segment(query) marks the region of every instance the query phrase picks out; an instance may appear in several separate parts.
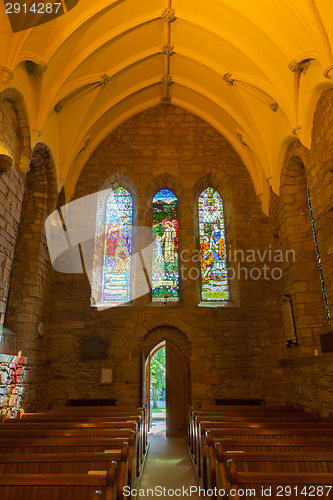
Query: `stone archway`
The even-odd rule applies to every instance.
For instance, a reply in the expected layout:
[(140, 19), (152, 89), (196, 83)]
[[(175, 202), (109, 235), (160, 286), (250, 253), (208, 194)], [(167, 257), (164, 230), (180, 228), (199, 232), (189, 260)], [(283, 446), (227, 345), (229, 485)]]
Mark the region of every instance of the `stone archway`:
[(190, 396), (189, 392), (190, 390), (189, 357), (189, 342), (184, 333), (174, 327), (168, 326), (162, 326), (154, 329), (145, 336), (143, 349), (145, 370), (143, 375), (144, 381), (143, 399), (146, 404), (150, 404), (150, 361), (153, 355), (163, 343), (166, 348), (166, 406), (167, 410), (166, 425), (166, 432), (167, 436), (180, 436), (185, 435), (187, 427), (187, 413)]

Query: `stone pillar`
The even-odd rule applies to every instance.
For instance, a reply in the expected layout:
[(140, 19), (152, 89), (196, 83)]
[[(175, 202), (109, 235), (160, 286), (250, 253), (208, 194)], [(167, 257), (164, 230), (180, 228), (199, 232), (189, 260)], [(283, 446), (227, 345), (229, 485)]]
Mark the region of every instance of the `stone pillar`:
[(178, 207), (179, 229), (179, 261), (180, 283), (180, 300), (187, 306), (196, 306), (200, 300), (200, 289), (201, 271), (199, 257), (199, 240), (195, 241), (193, 235), (198, 235), (198, 228), (194, 228), (194, 225), (198, 224), (198, 211), (195, 205), (198, 201), (193, 198), (193, 187), (189, 188), (184, 188), (179, 198)]
[(16, 250), (6, 318), (6, 326), (17, 334), (17, 349), (21, 350), (23, 356), (29, 357), (29, 362), (41, 356), (44, 350), (44, 342), (45, 324), (47, 320), (49, 302), (51, 298), (52, 280), (52, 268), (50, 263), (45, 234), (45, 220), (48, 215), (55, 207), (56, 192), (55, 185), (55, 180), (48, 168), (47, 163), (50, 159), (50, 155), (43, 145), (31, 162), (31, 169), (27, 175), (26, 182), (26, 188)]

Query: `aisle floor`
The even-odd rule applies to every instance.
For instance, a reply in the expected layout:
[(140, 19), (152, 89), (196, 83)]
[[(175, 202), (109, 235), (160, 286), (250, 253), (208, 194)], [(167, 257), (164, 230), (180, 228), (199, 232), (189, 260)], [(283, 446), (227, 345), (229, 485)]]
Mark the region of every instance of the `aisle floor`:
[[(164, 498), (176, 497), (180, 498), (189, 496), (191, 499), (196, 500), (203, 497), (199, 497), (198, 484), (194, 470), (187, 449), (185, 438), (181, 438), (160, 436), (149, 436), (150, 445), (140, 486), (140, 489), (144, 490), (144, 496)], [(164, 487), (162, 496), (157, 491), (162, 491)], [(181, 494), (174, 491), (181, 489)], [(147, 489), (153, 489), (153, 491), (148, 492)]]

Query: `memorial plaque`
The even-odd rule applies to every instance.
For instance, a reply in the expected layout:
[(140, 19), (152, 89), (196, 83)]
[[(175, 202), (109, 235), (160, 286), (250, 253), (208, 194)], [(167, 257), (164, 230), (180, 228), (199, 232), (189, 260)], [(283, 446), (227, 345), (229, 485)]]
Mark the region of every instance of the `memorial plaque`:
[(98, 336), (94, 336), (87, 339), (83, 339), (82, 343), (81, 356), (81, 360), (96, 360), (107, 359), (108, 355), (108, 341)]
[(322, 332), (320, 335), (320, 340), (322, 353), (326, 353), (333, 352), (333, 331), (330, 326), (322, 329), (323, 334)]

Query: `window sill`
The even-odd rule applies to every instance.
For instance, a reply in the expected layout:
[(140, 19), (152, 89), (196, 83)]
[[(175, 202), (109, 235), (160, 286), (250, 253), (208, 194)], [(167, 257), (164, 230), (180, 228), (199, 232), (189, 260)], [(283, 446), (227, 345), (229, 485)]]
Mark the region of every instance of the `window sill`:
[(100, 310), (110, 309), (120, 307), (127, 307), (134, 306), (134, 301), (131, 301), (127, 302), (115, 304), (109, 303), (103, 303), (91, 304), (90, 307), (93, 308)]
[(165, 302), (162, 301), (158, 302), (150, 302), (146, 304), (146, 307), (183, 307), (184, 305), (184, 303), (180, 301), (169, 301)]
[(229, 301), (202, 301), (197, 304), (198, 307), (214, 307), (212, 308), (221, 307), (227, 308), (233, 307), (237, 307), (237, 306), (233, 301), (227, 300)]

